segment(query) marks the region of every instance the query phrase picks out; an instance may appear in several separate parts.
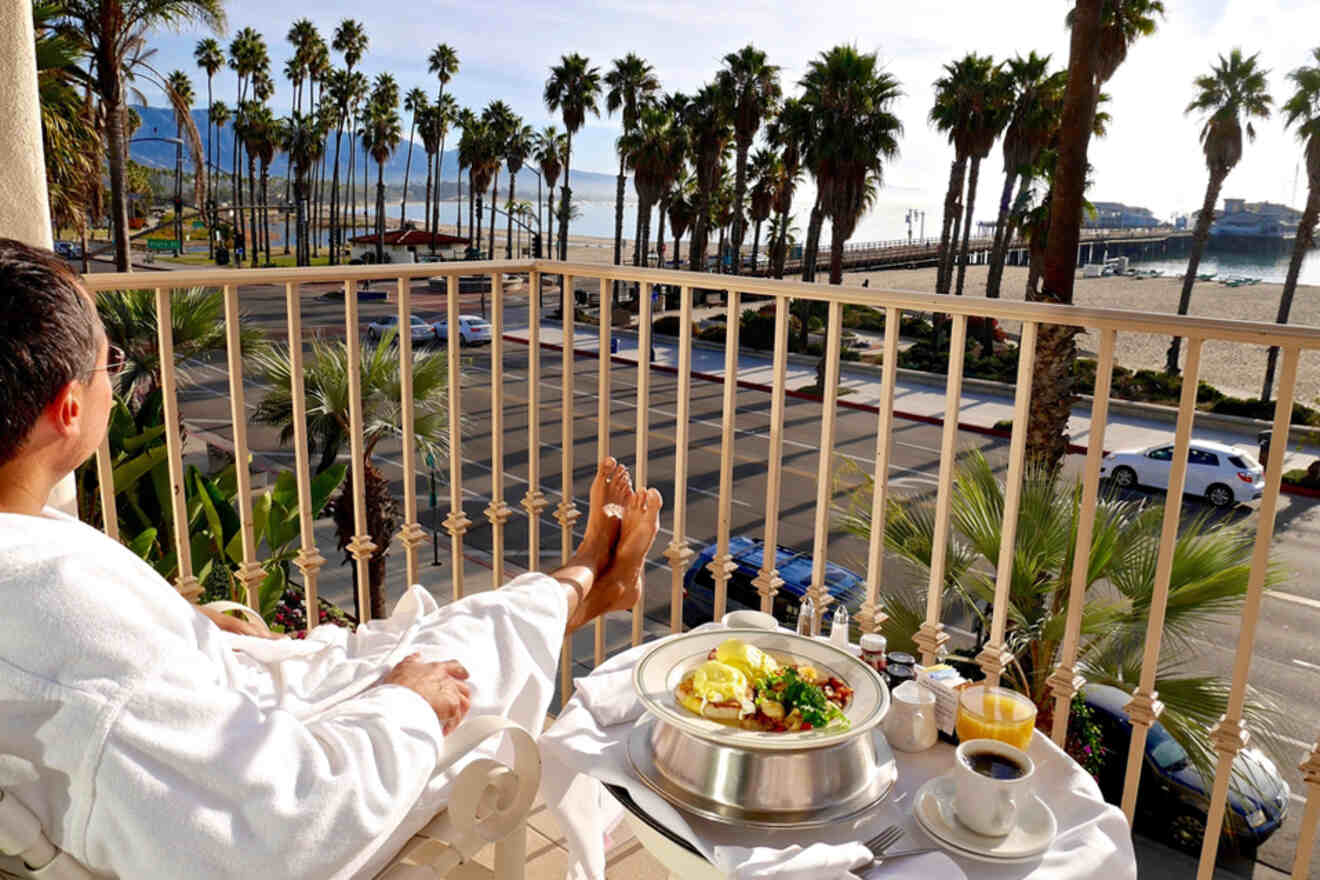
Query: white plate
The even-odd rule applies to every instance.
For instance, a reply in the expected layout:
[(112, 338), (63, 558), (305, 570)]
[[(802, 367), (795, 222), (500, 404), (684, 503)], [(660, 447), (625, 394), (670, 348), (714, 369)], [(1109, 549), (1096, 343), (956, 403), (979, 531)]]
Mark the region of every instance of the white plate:
[[(844, 742), (881, 723), (889, 707), (889, 692), (876, 672), (858, 658), (827, 642), (788, 633), (751, 629), (728, 629), (691, 633), (659, 643), (636, 664), (633, 680), (636, 692), (649, 713), (693, 735), (722, 744), (755, 749), (787, 750), (822, 747)], [(686, 673), (706, 660), (709, 653), (729, 638), (737, 638), (778, 658), (797, 663), (808, 663), (822, 673), (837, 677), (854, 690), (852, 701), (844, 712), (851, 724), (847, 730), (830, 728), (793, 733), (740, 730), (693, 714), (676, 702), (673, 692)]]
[(1019, 810), (1017, 825), (1004, 837), (985, 836), (970, 830), (956, 818), (953, 804), (954, 784), (951, 776), (945, 775), (927, 781), (918, 791), (914, 799), (913, 814), (920, 826), (935, 840), (958, 854), (972, 859), (994, 863), (1015, 863), (1033, 861), (1049, 848), (1057, 833), (1057, 824), (1053, 813), (1041, 799), (1033, 794)]

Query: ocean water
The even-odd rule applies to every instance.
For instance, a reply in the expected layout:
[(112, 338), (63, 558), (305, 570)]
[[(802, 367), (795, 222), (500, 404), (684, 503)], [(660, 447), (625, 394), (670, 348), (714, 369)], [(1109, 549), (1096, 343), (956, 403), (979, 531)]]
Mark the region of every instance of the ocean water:
[[(1264, 282), (1282, 284), (1286, 278), (1291, 254), (1285, 254), (1276, 258), (1238, 254), (1219, 254), (1207, 253), (1202, 259), (1198, 267), (1198, 274), (1215, 273), (1217, 279), (1236, 276), (1259, 279)], [(1135, 261), (1131, 264), (1146, 269), (1160, 270), (1164, 275), (1180, 277), (1186, 273), (1187, 259)], [(1320, 285), (1320, 251), (1313, 249), (1305, 257), (1299, 276), (1299, 284)]]

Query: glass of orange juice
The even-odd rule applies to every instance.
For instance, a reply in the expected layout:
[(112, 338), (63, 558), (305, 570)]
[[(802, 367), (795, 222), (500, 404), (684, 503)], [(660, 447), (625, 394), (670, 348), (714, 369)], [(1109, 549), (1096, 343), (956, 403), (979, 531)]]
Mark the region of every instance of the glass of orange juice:
[(964, 742), (972, 739), (985, 738), (997, 740), (1023, 750), (1028, 748), (1034, 727), (1037, 710), (1033, 702), (1025, 696), (1004, 688), (981, 685), (965, 687), (960, 693), (956, 729), (959, 739)]

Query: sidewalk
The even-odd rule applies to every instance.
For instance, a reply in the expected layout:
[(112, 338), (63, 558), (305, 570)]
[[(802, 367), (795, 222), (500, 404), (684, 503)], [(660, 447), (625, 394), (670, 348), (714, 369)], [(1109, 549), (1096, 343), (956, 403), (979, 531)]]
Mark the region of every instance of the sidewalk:
[[(1147, 418), (1116, 412), (1112, 406), (1106, 421), (1104, 447), (1107, 451), (1173, 442), (1174, 426), (1155, 417)], [(935, 382), (916, 381), (900, 376), (895, 387), (894, 411), (899, 418), (942, 424), (946, 397), (940, 376)], [(964, 388), (960, 396), (958, 423), (965, 430), (996, 433), (994, 425), (1014, 418), (1012, 396)], [(880, 376), (872, 369), (845, 362), (840, 365), (840, 386), (850, 391), (839, 399), (839, 406), (874, 410), (882, 398)], [(739, 356), (737, 377), (740, 384), (769, 391), (773, 381), (773, 356), (768, 352), (742, 350)], [(1193, 427), (1195, 439), (1223, 443), (1258, 455), (1256, 434), (1253, 428), (1234, 429), (1200, 424)], [(702, 345), (692, 346), (692, 369), (695, 376), (710, 380), (724, 379), (725, 352)], [(1091, 424), (1090, 404), (1084, 401), (1075, 406), (1068, 427), (1071, 442), (1084, 450), (1089, 441)], [(813, 388), (816, 380), (814, 357), (810, 366), (792, 357), (787, 365), (785, 387), (791, 392), (805, 387)], [(1320, 447), (1296, 443), (1285, 453), (1284, 470), (1305, 466), (1320, 453)], [(613, 360), (636, 363), (638, 355), (635, 331), (612, 331), (619, 344)], [(678, 345), (667, 341), (655, 342), (653, 365), (677, 369)], [(595, 353), (599, 351), (598, 329), (575, 330), (574, 345), (576, 350)], [(544, 345), (562, 346), (563, 332), (559, 325), (543, 324), (540, 337)], [(506, 339), (525, 343), (528, 338), (527, 325), (506, 327)]]

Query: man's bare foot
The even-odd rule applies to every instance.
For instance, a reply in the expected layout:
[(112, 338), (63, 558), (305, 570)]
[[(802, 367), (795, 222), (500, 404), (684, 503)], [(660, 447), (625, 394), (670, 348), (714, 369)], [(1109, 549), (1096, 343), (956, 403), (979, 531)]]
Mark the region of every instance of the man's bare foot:
[(587, 613), (594, 616), (608, 612), (632, 609), (639, 598), (646, 557), (659, 530), (659, 514), (662, 507), (662, 498), (658, 490), (653, 488), (633, 493), (624, 510), (619, 538), (611, 564), (597, 575), (595, 586), (587, 601)]
[(589, 493), (589, 510), (584, 536), (574, 555), (574, 561), (591, 569), (596, 575), (606, 568), (613, 556), (615, 545), (619, 537), (622, 509), (632, 497), (631, 482), (627, 468), (612, 457), (606, 457), (599, 465)]

